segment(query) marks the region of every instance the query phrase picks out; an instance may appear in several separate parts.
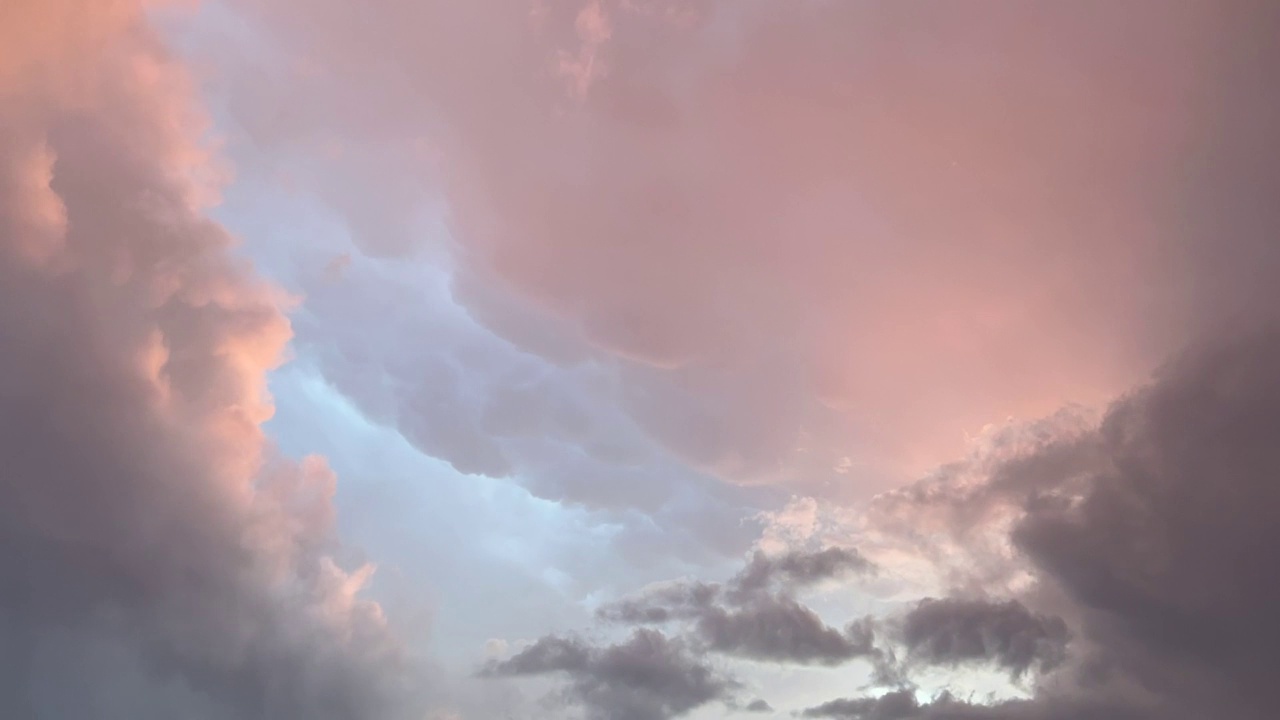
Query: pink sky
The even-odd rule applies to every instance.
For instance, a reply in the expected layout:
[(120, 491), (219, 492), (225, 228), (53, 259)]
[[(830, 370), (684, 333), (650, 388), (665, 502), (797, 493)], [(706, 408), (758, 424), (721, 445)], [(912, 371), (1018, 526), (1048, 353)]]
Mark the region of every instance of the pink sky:
[[(766, 709), (856, 720), (1107, 718), (1268, 718), (1263, 602), (1280, 595), (1256, 549), (1273, 540), (1274, 330), (1280, 241), (1276, 12), (1265, 2), (990, 3), (796, 0), (11, 0), (0, 7), (0, 468), (0, 641), (0, 712), (4, 717), (395, 718), (583, 717), (594, 720), (743, 717)], [(1025, 699), (978, 706), (959, 696), (994, 687)]]

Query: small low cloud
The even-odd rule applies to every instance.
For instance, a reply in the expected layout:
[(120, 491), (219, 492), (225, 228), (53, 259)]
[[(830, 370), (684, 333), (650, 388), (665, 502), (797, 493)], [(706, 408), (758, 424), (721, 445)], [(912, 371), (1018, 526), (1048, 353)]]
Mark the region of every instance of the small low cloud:
[(701, 659), (683, 640), (670, 638), (655, 630), (639, 629), (623, 642), (602, 646), (593, 645), (580, 638), (550, 636), (542, 638), (507, 660), (489, 663), (482, 673), (492, 677), (517, 677), (555, 674), (567, 679), (566, 696), (571, 703), (581, 707), (589, 720), (664, 720), (681, 716), (710, 702), (729, 698), (735, 683)]

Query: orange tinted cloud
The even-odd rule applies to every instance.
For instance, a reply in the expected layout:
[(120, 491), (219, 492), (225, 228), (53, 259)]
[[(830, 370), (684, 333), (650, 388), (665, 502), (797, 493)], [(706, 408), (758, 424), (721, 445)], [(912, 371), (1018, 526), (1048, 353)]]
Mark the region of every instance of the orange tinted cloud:
[(183, 68), (169, 57), (140, 3), (18, 0), (0, 5), (0, 456), (5, 469), (0, 491), (0, 624), (6, 636), (0, 703), (15, 718), (64, 714), (113, 718), (156, 716), (356, 718), (391, 711), (384, 690), (401, 669), (377, 606), (355, 595), (369, 571), (349, 574), (335, 565), (331, 505), (334, 477), (319, 457), (295, 463), (273, 450), (259, 427), (272, 413), (265, 374), (279, 362), (290, 333), (280, 294), (231, 253), (232, 238), (203, 214), (220, 172), (200, 139), (206, 128)]

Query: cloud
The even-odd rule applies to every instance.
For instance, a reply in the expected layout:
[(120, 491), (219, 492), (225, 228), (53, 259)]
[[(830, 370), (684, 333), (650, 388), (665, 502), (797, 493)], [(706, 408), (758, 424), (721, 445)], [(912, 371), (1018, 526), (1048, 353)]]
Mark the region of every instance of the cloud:
[(836, 718), (840, 720), (906, 720), (915, 717), (920, 707), (913, 692), (909, 690), (898, 690), (876, 697), (833, 700), (805, 710), (801, 713), (801, 717), (818, 718)]
[(837, 665), (859, 657), (878, 657), (871, 623), (853, 623), (843, 631), (828, 625), (814, 611), (794, 599), (793, 593), (820, 581), (837, 577), (851, 570), (867, 571), (871, 566), (854, 550), (834, 547), (811, 553), (794, 551), (773, 557), (757, 552), (726, 586), (690, 581), (668, 583), (601, 607), (596, 615), (607, 622), (632, 625), (690, 623), (692, 635), (708, 651), (741, 658), (782, 663)]
[[(1035, 682), (1032, 699), (986, 706), (950, 700), (921, 706), (910, 718), (1129, 718), (1183, 720), (1222, 715), (1250, 720), (1274, 717), (1276, 710), (1270, 684), (1278, 671), (1272, 650), (1278, 641), (1273, 609), (1280, 600), (1280, 578), (1267, 550), (1280, 540), (1273, 515), (1280, 506), (1280, 459), (1273, 440), (1280, 427), (1280, 332), (1264, 329), (1193, 349), (1169, 363), (1152, 382), (1115, 401), (1095, 431), (1046, 445), (1006, 462), (987, 483), (913, 497), (925, 513), (954, 511), (960, 519), (973, 517), (979, 508), (1009, 507), (1016, 513), (1007, 531), (1017, 562), (1032, 578), (1016, 601), (997, 604), (952, 598), (924, 602), (906, 616), (903, 639), (916, 655), (946, 663), (985, 655), (1015, 672), (1037, 661), (1047, 673)], [(856, 698), (813, 710), (857, 717), (875, 704)], [(1049, 612), (1068, 622), (1075, 637), (1068, 652), (1060, 654), (1066, 630)]]
[(830, 547), (814, 553), (792, 550), (778, 556), (772, 557), (760, 551), (755, 552), (747, 565), (733, 580), (732, 592), (741, 597), (747, 597), (769, 589), (776, 583), (789, 591), (801, 589), (825, 580), (833, 579), (845, 574), (857, 572), (870, 572), (874, 567), (853, 548)]
[(699, 582), (676, 582), (652, 589), (637, 596), (626, 598), (603, 606), (597, 612), (598, 617), (609, 622), (635, 625), (667, 623), (671, 621), (696, 619), (712, 609), (721, 596), (721, 587), (717, 584), (710, 584)]
[(334, 478), (322, 458), (291, 460), (274, 451), (259, 427), (272, 412), (265, 374), (279, 363), (291, 331), (282, 310), (288, 300), (229, 252), (233, 240), (204, 214), (221, 178), (216, 158), (199, 142), (207, 127), (192, 100), (188, 78), (147, 24), (147, 6), (122, 0), (104, 3), (16, 0), (0, 9), (0, 463), (0, 709), (10, 717), (147, 717), (325, 719), (395, 717), (407, 668), (377, 605), (360, 597), (373, 567), (345, 571), (332, 529)]
[(730, 609), (712, 607), (699, 617), (696, 626), (699, 635), (713, 651), (756, 660), (809, 664), (838, 665), (854, 658), (871, 656), (876, 652), (870, 626), (854, 624), (844, 633), (829, 626), (813, 611), (791, 598), (770, 596), (755, 599), (741, 606)]
[(1262, 549), (1280, 539), (1270, 516), (1280, 502), (1273, 479), (1280, 467), (1271, 439), (1280, 427), (1280, 384), (1272, 368), (1280, 356), (1280, 335), (1269, 331), (1196, 351), (1172, 364), (1155, 383), (1114, 405), (1096, 436), (1081, 494), (1056, 498), (1049, 490), (1066, 486), (1074, 478), (1050, 475), (1034, 478), (1038, 488), (1012, 538), (1036, 567), (1084, 612), (1087, 631), (1121, 673), (1130, 674), (1189, 713), (1213, 707), (1226, 708), (1239, 717), (1262, 717), (1273, 712), (1266, 679), (1277, 671), (1269, 649), (1276, 640), (1270, 609), (1280, 597), (1280, 577)]
[[(405, 218), (404, 205), (444, 203), (465, 304), (492, 293), (520, 301), (476, 314), (495, 331), (525, 343), (524, 318), (551, 317), (600, 360), (619, 367), (626, 411), (649, 436), (703, 471), (738, 482), (781, 482), (839, 495), (866, 491), (955, 456), (965, 434), (1008, 415), (1036, 418), (1069, 400), (1098, 404), (1135, 381), (1174, 346), (1235, 317), (1271, 313), (1255, 300), (1279, 264), (1270, 235), (1276, 210), (1252, 190), (1275, 181), (1268, 120), (1277, 117), (1273, 94), (1254, 69), (1265, 64), (1270, 11), (1261, 3), (1168, 10), (1162, 2), (914, 10), (892, 3), (586, 2), (470, 2), (387, 2), (373, 14), (345, 0), (232, 3), (297, 71), (254, 72), (230, 79), (237, 116), (266, 147), (291, 149), (335, 141), (345, 149), (320, 175), (345, 178), (333, 204), (359, 218)], [(401, 243), (403, 222), (359, 223), (368, 253)]]
[(799, 715), (814, 718), (832, 718), (836, 720), (1138, 720), (1149, 716), (1084, 699), (1074, 702), (1051, 705), (1029, 701), (1008, 701), (987, 705), (961, 700), (945, 693), (928, 702), (920, 703), (911, 690), (898, 690), (876, 697), (838, 699), (805, 709)]
[[(362, 248), (345, 275), (356, 278), (367, 258), (409, 254), (420, 203), (445, 206), (448, 295), (528, 358), (462, 342), (456, 352), (430, 353), (404, 338), (436, 337), (432, 322), (410, 322), (383, 339), (369, 320), (422, 301), (412, 277), (391, 304), (352, 309), (342, 328), (357, 328), (323, 364), (330, 380), (427, 451), (468, 472), (515, 476), (543, 497), (654, 514), (686, 501), (680, 485), (710, 475), (739, 484), (778, 483), (819, 497), (850, 496), (953, 456), (963, 436), (1007, 416), (1036, 417), (1074, 400), (1092, 406), (1130, 387), (1158, 359), (1189, 340), (1207, 347), (1115, 404), (1099, 426), (1071, 412), (1009, 434), (979, 435), (984, 461), (944, 467), (928, 482), (878, 500), (860, 527), (904, 553), (856, 544), (871, 562), (903, 571), (936, 562), (934, 584), (961, 586), (918, 617), (922, 651), (945, 664), (982, 653), (1015, 673), (1029, 655), (1005, 637), (1057, 637), (1056, 616), (1073, 636), (1068, 654), (1034, 676), (1031, 699), (984, 704), (944, 697), (926, 703), (850, 698), (844, 714), (903, 713), (922, 718), (1270, 718), (1274, 604), (1272, 454), (1276, 408), (1274, 335), (1239, 335), (1276, 319), (1278, 100), (1270, 78), (1280, 17), (1273, 4), (1249, 1), (1172, 9), (1162, 2), (1011, 5), (986, 10), (940, 5), (925, 14), (900, 3), (548, 2), (386, 2), (373, 14), (345, 0), (230, 2), (286, 63), (230, 79), (234, 112), (262, 145), (282, 153), (333, 146), (311, 190), (345, 214)], [(616, 622), (680, 624), (688, 639), (735, 656), (815, 662), (846, 657), (856, 635), (833, 628), (793, 597), (808, 570), (766, 564), (760, 588), (692, 582), (604, 613)], [(20, 255), (34, 267), (58, 262), (65, 203), (42, 182), (64, 153), (35, 133), (15, 155), (9, 185), (31, 196), (12, 216), (25, 230)], [(826, 530), (816, 501), (812, 514), (798, 504), (770, 541)], [(974, 596), (1013, 598), (1023, 610), (963, 604)], [(595, 441), (591, 427), (627, 436), (625, 447)], [(586, 669), (556, 671), (584, 678), (603, 649), (589, 648)], [(575, 402), (586, 387), (599, 392), (594, 411)], [(695, 469), (675, 482), (673, 458)], [(463, 369), (475, 366), (487, 382), (471, 383)], [(146, 346), (154, 364), (169, 349)], [(557, 436), (555, 453), (536, 439)]]
[(509, 677), (561, 673), (569, 678), (568, 697), (583, 707), (589, 720), (663, 720), (681, 716), (712, 701), (727, 698), (734, 683), (700, 660), (679, 640), (670, 639), (656, 631), (641, 628), (623, 642), (599, 648), (574, 638), (544, 637), (508, 660), (492, 663), (484, 670), (488, 675)]
[(1068, 638), (1068, 627), (1060, 618), (1034, 613), (1016, 599), (1003, 602), (954, 598), (921, 600), (901, 621), (901, 638), (912, 659), (924, 663), (950, 665), (976, 661), (990, 661), (1019, 677), (1034, 667), (1042, 671), (1052, 670), (1064, 660)]

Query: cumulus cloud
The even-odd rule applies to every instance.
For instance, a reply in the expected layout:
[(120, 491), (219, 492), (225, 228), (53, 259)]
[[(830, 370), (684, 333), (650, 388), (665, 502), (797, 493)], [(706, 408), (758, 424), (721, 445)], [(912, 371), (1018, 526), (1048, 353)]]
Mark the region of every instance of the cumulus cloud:
[(258, 426), (272, 414), (264, 375), (279, 362), (291, 330), (282, 310), (287, 300), (231, 254), (228, 234), (203, 215), (220, 181), (217, 161), (199, 141), (206, 127), (191, 97), (188, 79), (148, 25), (146, 6), (125, 0), (102, 3), (15, 0), (0, 7), (0, 463), (0, 709), (8, 717), (146, 717), (322, 719), (393, 717), (405, 667), (377, 606), (359, 595), (373, 568), (344, 571), (331, 526), (334, 477), (320, 457), (294, 461), (275, 453)]
[(494, 676), (521, 676), (560, 673), (568, 677), (568, 697), (583, 708), (589, 720), (662, 720), (681, 716), (711, 701), (728, 698), (734, 683), (700, 659), (681, 640), (668, 638), (655, 630), (640, 629), (623, 642), (598, 648), (578, 638), (544, 637), (509, 659), (488, 664), (484, 673)]

